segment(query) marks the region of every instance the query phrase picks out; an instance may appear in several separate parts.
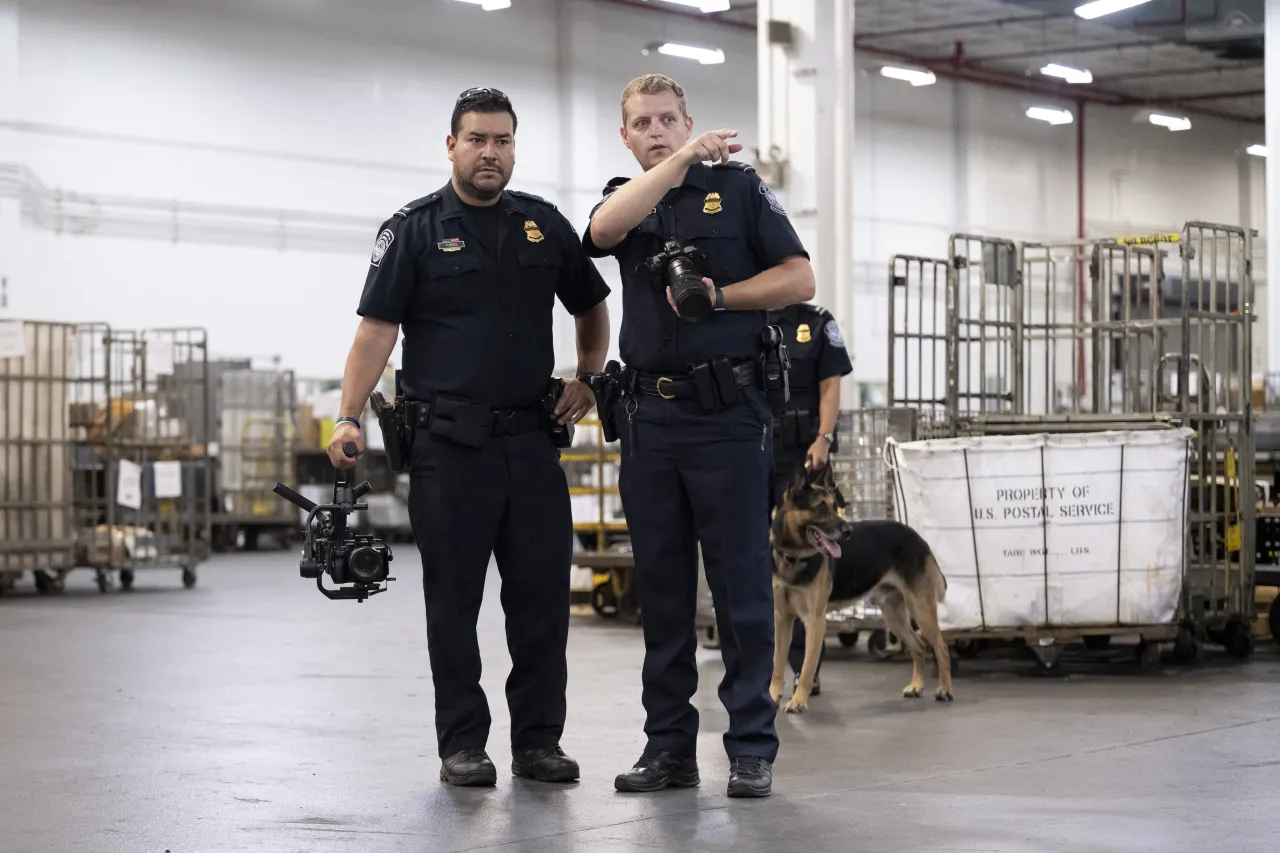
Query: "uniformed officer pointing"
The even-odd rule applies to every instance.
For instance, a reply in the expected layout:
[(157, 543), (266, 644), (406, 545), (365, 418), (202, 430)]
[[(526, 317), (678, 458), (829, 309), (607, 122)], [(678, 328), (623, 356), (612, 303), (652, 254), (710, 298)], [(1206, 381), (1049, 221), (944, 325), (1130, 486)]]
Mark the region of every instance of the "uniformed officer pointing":
[[(588, 253), (618, 258), (623, 282), (623, 313), (620, 341), (624, 395), (614, 412), (621, 440), (620, 488), (635, 559), (646, 652), (642, 676), (648, 745), (634, 767), (614, 780), (619, 791), (643, 791), (699, 784), (696, 756), (698, 713), (690, 701), (697, 688), (695, 625), (699, 544), (715, 606), (725, 670), (719, 694), (731, 721), (723, 743), (730, 759), (729, 796), (768, 796), (778, 744), (774, 721), (777, 708), (769, 693), (773, 648), (773, 619), (768, 510), (771, 467), (770, 411), (762, 386), (761, 358), (767, 311), (811, 298), (815, 288), (808, 256), (772, 191), (750, 167), (729, 159), (740, 147), (734, 130), (711, 131), (693, 139), (682, 87), (656, 73), (629, 82), (622, 95), (622, 139), (644, 171), (638, 178), (611, 180), (582, 240)], [(647, 262), (663, 253), (668, 241), (696, 248), (704, 257), (699, 273), (715, 311), (694, 322), (678, 315), (664, 261), (655, 269)]]
[[(347, 440), (365, 448), (359, 416), (403, 328), (403, 393), (412, 434), (409, 507), (412, 528), (421, 556), (441, 779), (455, 785), (495, 785), (496, 771), (485, 750), (491, 718), (480, 682), (481, 664), (476, 631), (487, 566), (492, 554), (502, 578), (501, 594), (512, 666), (505, 690), (511, 718), (512, 773), (540, 781), (572, 781), (580, 767), (559, 746), (566, 715), (566, 650), (573, 529), (568, 488), (544, 408), (554, 366), (552, 313), (556, 299), (577, 319), (578, 371), (600, 371), (608, 348), (607, 287), (569, 224), (550, 202), (505, 188), (514, 168), (516, 117), (508, 97), (496, 89), (470, 89), (458, 97), (447, 142), (453, 177), (444, 187), (398, 210), (379, 230), (358, 312), (362, 318), (345, 367), (341, 418), (327, 452), (338, 468), (352, 465), (340, 449)], [(560, 423), (577, 422), (594, 403), (590, 389), (574, 379), (566, 384), (553, 413)]]
[[(809, 303), (799, 303), (770, 314), (770, 321), (780, 326), (791, 360), (789, 400), (774, 407), (774, 473), (771, 494), (771, 510), (778, 505), (794, 473), (807, 465), (817, 470), (827, 464), (830, 453), (836, 449), (836, 426), (841, 404), (840, 379), (853, 371), (837, 321), (825, 308)], [(798, 682), (804, 658), (805, 634), (802, 620), (796, 619), (788, 658)], [(821, 693), (816, 672), (810, 696)], [(825, 656), (825, 645), (819, 659), (819, 668)]]

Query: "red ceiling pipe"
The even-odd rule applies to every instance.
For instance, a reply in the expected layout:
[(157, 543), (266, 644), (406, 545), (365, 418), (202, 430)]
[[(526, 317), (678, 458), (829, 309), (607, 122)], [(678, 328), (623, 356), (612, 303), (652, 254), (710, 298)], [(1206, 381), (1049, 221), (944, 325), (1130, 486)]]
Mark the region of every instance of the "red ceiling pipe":
[(639, 0), (594, 0), (597, 2), (638, 9), (654, 13), (658, 13), (697, 20), (707, 23), (713, 23), (725, 26), (748, 30), (755, 32), (757, 28), (755, 24), (743, 22), (728, 18), (720, 17), (718, 13), (707, 14), (695, 11), (685, 11), (680, 9), (663, 7)]
[(1070, 17), (1070, 15), (1047, 15), (1025, 15), (965, 23), (954, 23), (866, 33), (855, 37), (856, 46), (864, 40), (882, 39), (939, 32), (952, 32), (960, 30), (973, 30), (1022, 23), (1039, 23), (1054, 19)]
[[(978, 68), (968, 65), (958, 67), (944, 60), (920, 57), (909, 53), (881, 48), (867, 49), (862, 52), (898, 59), (927, 68), (939, 76), (1015, 91), (1026, 92), (1058, 98), (1082, 100), (1112, 106), (1132, 106), (1138, 103), (1132, 96), (1117, 93), (1090, 86), (1087, 93), (1065, 83), (1058, 85), (1039, 82), (1036, 78), (1027, 77)], [(1202, 115), (1238, 122), (1261, 124), (1264, 117), (1248, 117), (1197, 107), (1193, 110)]]

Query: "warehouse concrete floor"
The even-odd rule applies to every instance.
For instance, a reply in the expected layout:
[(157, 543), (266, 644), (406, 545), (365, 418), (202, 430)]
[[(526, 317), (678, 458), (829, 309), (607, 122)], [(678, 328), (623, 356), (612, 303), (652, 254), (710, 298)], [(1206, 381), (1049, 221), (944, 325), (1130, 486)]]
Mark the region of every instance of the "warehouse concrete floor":
[(643, 796), (615, 794), (612, 777), (633, 762), (643, 745), (639, 682), (642, 648), (638, 629), (576, 616), (570, 646), (571, 701), (565, 747), (583, 765), (583, 780), (572, 786), (545, 786), (508, 777), (507, 720), (502, 688), (508, 665), (494, 571), (482, 619), (485, 683), (496, 718), (490, 748), (501, 774), (496, 790), (458, 790), (438, 782), (421, 595), (408, 546), (401, 546), (400, 578), (389, 592), (366, 603), (328, 602), (296, 574), (296, 557), (272, 552), (221, 557), (202, 567), (199, 586), (184, 591), (176, 571), (141, 573), (135, 591), (98, 594), (91, 573), (73, 574), (60, 597), (35, 596), (28, 576), (17, 593), (0, 599), (0, 846), (8, 853), (282, 851), (617, 851), (644, 850), (1017, 851), (1274, 851), (1280, 800), (1280, 656), (1266, 646), (1246, 665), (1216, 654), (1196, 667), (1078, 664), (1066, 676), (1040, 676), (1026, 658), (965, 660), (953, 705), (899, 699), (910, 668), (832, 646), (824, 672), (824, 693), (806, 716), (778, 718), (783, 747), (769, 801), (732, 801), (723, 796), (727, 770), (719, 738), (726, 719), (714, 692), (722, 671), (717, 652), (701, 650), (702, 788)]

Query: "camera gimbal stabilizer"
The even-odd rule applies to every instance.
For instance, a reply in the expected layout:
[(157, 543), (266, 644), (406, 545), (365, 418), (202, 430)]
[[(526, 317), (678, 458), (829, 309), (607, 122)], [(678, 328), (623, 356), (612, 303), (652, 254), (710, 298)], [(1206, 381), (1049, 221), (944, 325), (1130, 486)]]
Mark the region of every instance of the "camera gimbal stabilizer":
[[(373, 488), (367, 481), (353, 487), (349, 484), (343, 471), (338, 470), (335, 477), (334, 498), (331, 504), (319, 505), (278, 482), (272, 491), (309, 514), (304, 524), (304, 545), (299, 574), (305, 578), (315, 578), (319, 590), (330, 600), (363, 600), (387, 589), (382, 583), (396, 580), (388, 576), (392, 552), (382, 541), (371, 535), (352, 533), (347, 526), (347, 515), (354, 511), (366, 511), (369, 505), (357, 502)], [(351, 588), (327, 589), (323, 584), (323, 574), (329, 574), (335, 584), (340, 586), (351, 584)], [(343, 445), (344, 454), (349, 458), (355, 458), (357, 447), (352, 441)]]

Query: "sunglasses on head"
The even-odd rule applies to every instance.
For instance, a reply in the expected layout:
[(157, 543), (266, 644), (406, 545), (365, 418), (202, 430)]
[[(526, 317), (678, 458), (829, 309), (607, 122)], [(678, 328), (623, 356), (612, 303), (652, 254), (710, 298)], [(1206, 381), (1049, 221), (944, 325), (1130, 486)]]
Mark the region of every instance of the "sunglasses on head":
[(498, 89), (489, 87), (473, 87), (462, 92), (457, 99), (458, 102), (474, 99), (478, 97), (490, 96), (504, 102), (509, 102), (508, 96)]

